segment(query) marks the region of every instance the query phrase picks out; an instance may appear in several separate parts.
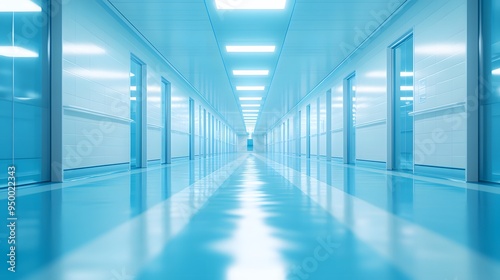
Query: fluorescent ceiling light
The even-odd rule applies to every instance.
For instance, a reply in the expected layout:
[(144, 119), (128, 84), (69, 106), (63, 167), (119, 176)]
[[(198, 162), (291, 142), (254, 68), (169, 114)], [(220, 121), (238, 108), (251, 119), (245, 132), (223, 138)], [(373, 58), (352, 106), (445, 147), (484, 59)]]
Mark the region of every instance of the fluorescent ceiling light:
[(256, 113), (244, 113), (243, 116), (246, 117), (256, 117), (259, 115)]
[(238, 1), (232, 0), (215, 0), (216, 8), (220, 10), (280, 10), (285, 9), (286, 4), (286, 0), (236, 0)]
[(242, 104), (241, 107), (260, 107), (260, 104)]
[(137, 91), (137, 87), (135, 86), (130, 86), (130, 90), (133, 91)]
[[(39, 56), (37, 53), (21, 47), (13, 46), (0, 46), (0, 56), (10, 57), (19, 58), (35, 58)], [(0, 4), (1, 6), (1, 1)]]
[(269, 70), (233, 70), (233, 75), (238, 76), (266, 76), (269, 74)]
[(257, 113), (260, 111), (258, 110), (249, 109), (246, 109), (242, 110), (242, 112), (247, 113)]
[(96, 69), (92, 69), (72, 68), (68, 68), (68, 73), (72, 75), (95, 79), (129, 79), (129, 75), (130, 76), (129, 72), (119, 72), (111, 71)]
[(135, 97), (130, 97), (131, 102), (132, 101), (136, 101), (138, 99)]
[(400, 75), (402, 77), (413, 77), (414, 75), (414, 73), (412, 72), (401, 72)]
[(130, 73), (130, 77), (134, 77), (136, 75), (134, 73)]
[(235, 88), (239, 91), (261, 91), (265, 90), (265, 86), (238, 86)]
[(492, 74), (495, 75), (500, 75), (500, 68), (499, 68), (492, 70)]
[(226, 46), (226, 51), (229, 52), (274, 52), (275, 50), (275, 46)]
[(402, 91), (413, 91), (414, 89), (414, 87), (412, 86), (401, 86), (400, 89)]
[(27, 0), (0, 0), (0, 12), (40, 12), (42, 11), (41, 7), (31, 1)]
[(414, 98), (412, 97), (400, 97), (400, 101), (414, 101)]
[(240, 97), (239, 100), (242, 101), (261, 101), (262, 99), (262, 97)]
[(69, 43), (63, 45), (63, 54), (82, 55), (92, 54), (95, 55), (100, 54), (104, 54), (106, 51), (102, 48), (98, 46), (91, 44), (69, 44)]

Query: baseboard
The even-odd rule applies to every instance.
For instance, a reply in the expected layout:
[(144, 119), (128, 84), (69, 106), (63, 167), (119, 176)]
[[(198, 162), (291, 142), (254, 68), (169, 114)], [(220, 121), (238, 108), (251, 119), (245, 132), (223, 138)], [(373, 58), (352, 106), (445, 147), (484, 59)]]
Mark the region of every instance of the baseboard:
[(356, 166), (382, 170), (386, 170), (387, 169), (387, 165), (386, 162), (375, 161), (367, 160), (356, 160)]
[(118, 164), (105, 165), (90, 167), (64, 170), (64, 181), (71, 180), (80, 179), (92, 177), (105, 175), (113, 173), (129, 171), (130, 169), (130, 163), (122, 163)]
[(446, 179), (451, 179), (463, 181), (465, 180), (465, 169), (452, 168), (432, 166), (420, 165), (414, 165), (414, 175), (418, 175)]

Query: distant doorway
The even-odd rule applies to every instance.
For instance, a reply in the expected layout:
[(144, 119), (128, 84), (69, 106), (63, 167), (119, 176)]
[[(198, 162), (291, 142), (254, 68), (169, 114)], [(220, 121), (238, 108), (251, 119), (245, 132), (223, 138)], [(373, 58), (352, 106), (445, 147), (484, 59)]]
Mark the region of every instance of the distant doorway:
[(253, 139), (247, 139), (247, 151), (253, 151)]

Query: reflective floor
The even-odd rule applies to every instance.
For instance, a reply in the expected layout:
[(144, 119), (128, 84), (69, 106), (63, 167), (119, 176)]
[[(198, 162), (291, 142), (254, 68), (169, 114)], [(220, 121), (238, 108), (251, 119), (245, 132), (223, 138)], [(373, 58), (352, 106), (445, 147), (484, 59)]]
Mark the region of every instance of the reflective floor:
[[(168, 166), (155, 166), (145, 169), (64, 183), (20, 188), (18, 193), (16, 273), (7, 272), (7, 230), (1, 229), (1, 250), (4, 257), (0, 279), (76, 279), (95, 280), (160, 279), (256, 279), (260, 280), (299, 279), (500, 279), (500, 187), (464, 183), (345, 165), (320, 159), (311, 159), (255, 154), (240, 154), (192, 161), (180, 161)], [(6, 207), (0, 213), (0, 220), (7, 221), (6, 191), (2, 190), (0, 204)]]

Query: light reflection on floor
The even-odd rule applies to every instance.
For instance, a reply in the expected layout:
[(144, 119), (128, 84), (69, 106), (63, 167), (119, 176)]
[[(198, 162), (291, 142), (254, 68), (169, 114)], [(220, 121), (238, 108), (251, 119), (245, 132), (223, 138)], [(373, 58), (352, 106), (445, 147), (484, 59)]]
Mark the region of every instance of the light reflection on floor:
[[(117, 279), (271, 279), (488, 279), (500, 278), (500, 218), (500, 193), (496, 187), (461, 183), (325, 162), (324, 160), (246, 154), (176, 162), (170, 166), (164, 166), (66, 183), (19, 189), (18, 272), (13, 276), (4, 269), (0, 273), (0, 279)], [(5, 211), (0, 211), (0, 219), (6, 220)], [(7, 204), (2, 192), (0, 204)]]

